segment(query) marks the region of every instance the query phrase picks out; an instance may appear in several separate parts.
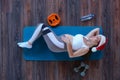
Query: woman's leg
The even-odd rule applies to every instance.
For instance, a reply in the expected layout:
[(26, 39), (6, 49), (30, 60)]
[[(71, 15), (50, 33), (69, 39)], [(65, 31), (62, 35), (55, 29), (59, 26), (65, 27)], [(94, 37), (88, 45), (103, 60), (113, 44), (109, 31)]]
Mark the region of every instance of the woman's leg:
[(28, 41), (24, 42), (19, 42), (18, 45), (19, 47), (26, 48), (32, 48), (32, 45), (35, 40), (40, 36), (41, 33), (42, 35), (42, 29), (44, 28), (44, 24), (39, 24), (35, 31), (34, 32), (32, 36)]
[(22, 42), (18, 43), (18, 46), (24, 48), (32, 48), (32, 45), (34, 41), (38, 38), (39, 34), (42, 34), (46, 42), (49, 49), (54, 52), (61, 52), (66, 51), (65, 43), (61, 40), (61, 38), (56, 35), (50, 28), (42, 24), (40, 24), (33, 34), (31, 38), (26, 42)]
[(49, 27), (46, 27), (43, 31), (42, 33), (44, 34), (42, 34), (45, 41), (49, 49), (53, 52), (62, 52), (67, 51), (67, 49), (65, 43), (61, 40), (61, 36), (57, 36)]

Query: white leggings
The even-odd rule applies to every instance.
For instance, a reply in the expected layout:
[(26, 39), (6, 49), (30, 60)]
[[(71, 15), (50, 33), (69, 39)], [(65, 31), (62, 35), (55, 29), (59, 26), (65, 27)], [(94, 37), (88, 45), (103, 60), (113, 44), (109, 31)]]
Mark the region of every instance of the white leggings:
[(40, 24), (36, 29), (32, 36), (29, 40), (30, 43), (32, 44), (36, 39), (42, 35), (43, 35), (45, 41), (49, 49), (54, 52), (62, 52), (66, 51), (66, 47), (65, 43), (61, 40), (61, 36), (57, 36), (50, 28), (43, 24)]

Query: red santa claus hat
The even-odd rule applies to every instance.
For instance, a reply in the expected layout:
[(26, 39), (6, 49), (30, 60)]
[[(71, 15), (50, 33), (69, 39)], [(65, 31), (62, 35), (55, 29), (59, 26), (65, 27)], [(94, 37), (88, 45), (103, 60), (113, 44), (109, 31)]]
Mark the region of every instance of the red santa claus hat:
[(93, 51), (91, 52), (96, 52), (98, 50), (103, 50), (107, 41), (106, 37), (102, 35), (98, 35), (102, 38), (101, 39), (97, 47), (93, 47), (91, 50)]

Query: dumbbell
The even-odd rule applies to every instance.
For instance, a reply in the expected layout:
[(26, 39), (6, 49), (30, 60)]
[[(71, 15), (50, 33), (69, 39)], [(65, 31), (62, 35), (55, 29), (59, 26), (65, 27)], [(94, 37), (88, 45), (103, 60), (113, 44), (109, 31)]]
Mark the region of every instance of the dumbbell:
[(85, 75), (86, 70), (89, 69), (89, 65), (86, 64), (84, 69), (81, 73), (80, 71), (80, 74), (83, 78)]
[(80, 68), (85, 67), (86, 64), (82, 62), (81, 62), (80, 66), (74, 68), (75, 73), (76, 72), (79, 72)]

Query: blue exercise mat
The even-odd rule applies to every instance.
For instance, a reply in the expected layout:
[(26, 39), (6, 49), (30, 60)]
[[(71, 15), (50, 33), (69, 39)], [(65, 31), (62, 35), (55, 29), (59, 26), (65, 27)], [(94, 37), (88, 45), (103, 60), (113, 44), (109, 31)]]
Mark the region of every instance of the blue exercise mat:
[[(68, 61), (81, 60), (85, 60), (85, 58), (83, 57), (69, 58), (68, 54), (67, 52), (57, 53), (51, 52), (48, 48), (42, 36), (36, 40), (33, 45), (32, 49), (23, 49), (23, 55), (25, 60), (33, 60), (48, 61)], [(100, 33), (102, 33), (102, 27), (96, 26), (59, 26), (55, 28), (52, 28), (53, 31), (58, 35), (65, 34), (65, 33), (74, 35), (77, 34), (81, 34), (85, 35), (90, 31), (95, 28), (98, 27), (100, 28)], [(32, 35), (34, 31), (37, 28), (34, 26), (28, 26), (24, 28), (23, 35), (23, 41), (25, 41), (29, 40), (29, 39)], [(102, 58), (103, 56), (103, 52), (101, 51), (97, 51), (99, 52), (92, 53), (88, 59), (91, 60), (98, 60)]]

